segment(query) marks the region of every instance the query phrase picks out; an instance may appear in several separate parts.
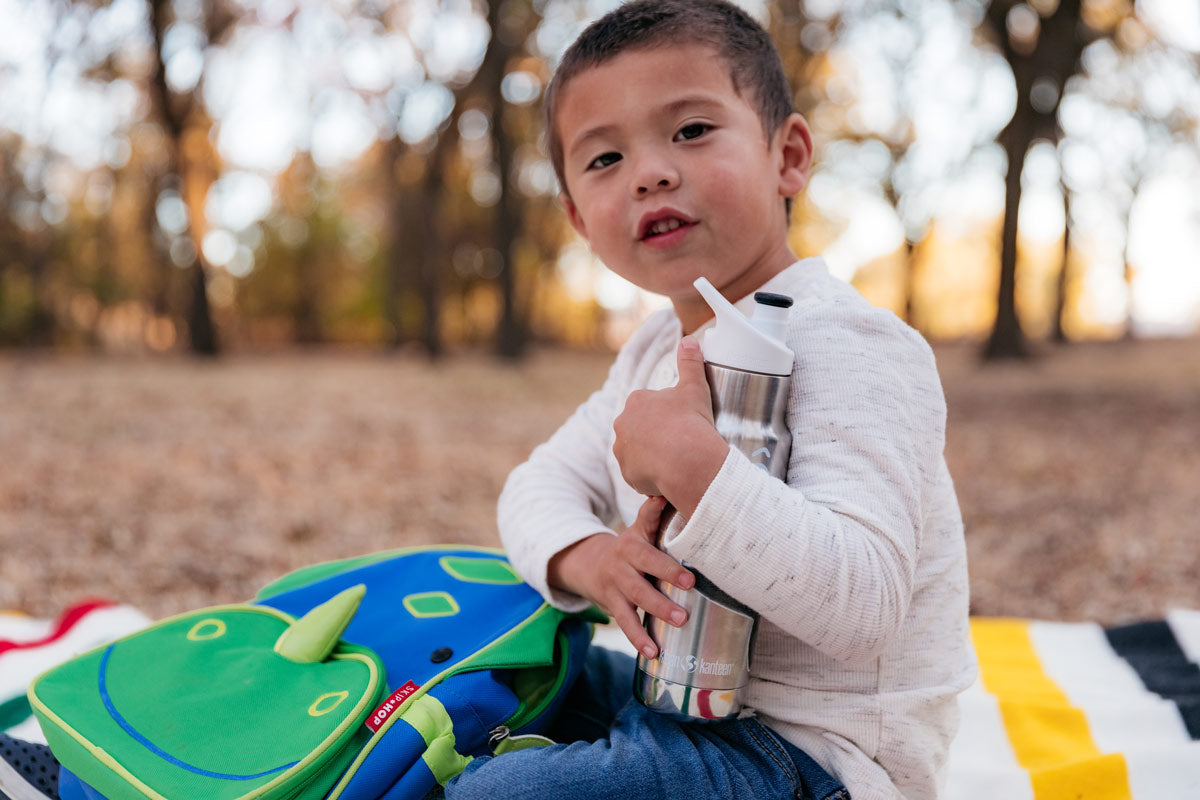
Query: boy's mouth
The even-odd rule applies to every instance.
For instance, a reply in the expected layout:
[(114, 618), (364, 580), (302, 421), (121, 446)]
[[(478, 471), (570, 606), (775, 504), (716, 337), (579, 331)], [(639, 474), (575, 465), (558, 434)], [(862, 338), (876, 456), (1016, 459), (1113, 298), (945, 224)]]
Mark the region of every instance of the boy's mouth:
[(643, 241), (666, 235), (682, 227), (694, 225), (696, 221), (682, 214), (671, 209), (664, 209), (644, 215), (639, 224), (638, 231), (638, 239)]

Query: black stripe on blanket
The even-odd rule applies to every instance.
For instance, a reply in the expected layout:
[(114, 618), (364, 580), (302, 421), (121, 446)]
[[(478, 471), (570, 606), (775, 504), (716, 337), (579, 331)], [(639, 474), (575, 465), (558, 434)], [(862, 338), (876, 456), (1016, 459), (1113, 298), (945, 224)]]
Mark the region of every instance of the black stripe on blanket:
[(1177, 641), (1168, 623), (1163, 619), (1106, 629), (1105, 633), (1113, 650), (1132, 666), (1147, 689), (1176, 704), (1190, 737), (1194, 740), (1200, 739), (1200, 666), (1189, 661)]

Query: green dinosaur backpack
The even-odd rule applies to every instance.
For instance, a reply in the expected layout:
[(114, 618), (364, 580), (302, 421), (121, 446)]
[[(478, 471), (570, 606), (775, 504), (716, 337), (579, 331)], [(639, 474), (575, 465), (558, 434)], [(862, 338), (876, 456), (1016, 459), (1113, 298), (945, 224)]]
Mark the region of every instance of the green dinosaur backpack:
[(434, 546), (408, 549), (307, 568), (266, 586), (252, 603), (214, 607), (176, 616), (51, 669), (33, 682), (28, 698), (56, 757), (61, 761), (60, 795), (64, 800), (305, 798), (416, 800), (459, 773), (474, 756), (519, 747), (547, 725), (581, 668), (596, 613), (577, 617), (555, 610), (518, 577), (498, 550)]

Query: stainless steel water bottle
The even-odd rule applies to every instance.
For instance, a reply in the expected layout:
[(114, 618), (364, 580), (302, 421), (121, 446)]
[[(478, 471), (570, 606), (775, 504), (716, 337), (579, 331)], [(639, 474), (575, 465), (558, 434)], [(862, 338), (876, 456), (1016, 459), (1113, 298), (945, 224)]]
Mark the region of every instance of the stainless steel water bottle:
[[(785, 479), (791, 442), (784, 419), (794, 354), (784, 345), (790, 297), (758, 292), (753, 316), (748, 320), (703, 277), (694, 284), (716, 315), (716, 325), (706, 333), (702, 346), (717, 432), (758, 466), (778, 479)], [(648, 708), (680, 719), (717, 720), (737, 716), (744, 702), (757, 615), (685, 562), (696, 578), (694, 589), (686, 590), (658, 580), (656, 587), (688, 612), (688, 621), (679, 629), (647, 613), (644, 618), (645, 628), (659, 649), (654, 660), (638, 655), (634, 694)], [(687, 522), (668, 505), (660, 524), (657, 544), (664, 552)]]

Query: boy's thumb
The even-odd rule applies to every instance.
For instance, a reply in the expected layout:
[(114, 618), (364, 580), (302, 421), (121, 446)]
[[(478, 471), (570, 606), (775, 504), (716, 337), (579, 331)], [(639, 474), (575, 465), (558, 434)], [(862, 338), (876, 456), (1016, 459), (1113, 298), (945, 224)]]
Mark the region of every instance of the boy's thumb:
[(704, 368), (704, 360), (699, 343), (695, 337), (689, 335), (682, 338), (677, 351), (677, 368), (680, 386), (691, 385), (703, 387), (705, 396), (708, 397), (708, 388)]

